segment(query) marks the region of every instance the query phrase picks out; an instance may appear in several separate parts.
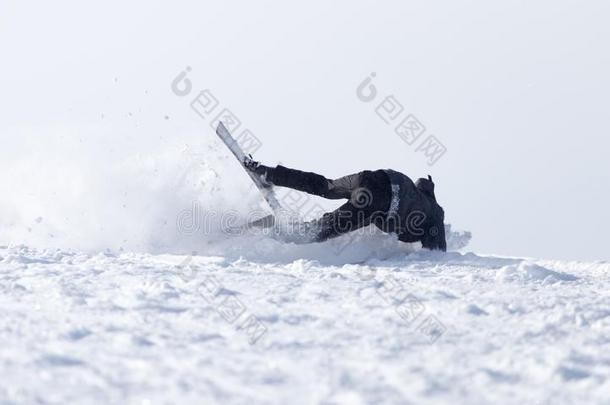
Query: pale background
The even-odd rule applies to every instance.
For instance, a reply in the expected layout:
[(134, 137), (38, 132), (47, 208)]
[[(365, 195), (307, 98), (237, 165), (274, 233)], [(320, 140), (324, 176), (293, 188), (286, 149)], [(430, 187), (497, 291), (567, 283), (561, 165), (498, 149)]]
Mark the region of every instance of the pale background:
[[(305, 2), (259, 1), (190, 2), (120, 1), (91, 2), (69, 1), (41, 2), (4, 0), (0, 6), (0, 187), (0, 243), (31, 242), (24, 230), (35, 217), (70, 219), (70, 211), (87, 204), (90, 216), (97, 217), (113, 196), (91, 188), (84, 192), (87, 176), (103, 165), (135, 152), (163, 149), (168, 143), (195, 143), (198, 138), (213, 138), (213, 131), (170, 88), (171, 81), (186, 66), (192, 67), (190, 77), (196, 90), (208, 88), (265, 143), (256, 156), (264, 162), (278, 162), (334, 177), (368, 168), (395, 168), (415, 178), (431, 173), (436, 181), (438, 198), (453, 226), (474, 232), (470, 250), (482, 253), (586, 260), (609, 259), (606, 230), (610, 228), (608, 141), (610, 3), (603, 1), (496, 1), (309, 1)], [(446, 155), (430, 169), (423, 155), (401, 141), (374, 113), (374, 105), (359, 101), (355, 89), (370, 72), (376, 72), (375, 85), (382, 96), (392, 94), (448, 147)], [(72, 203), (54, 204), (59, 194)]]

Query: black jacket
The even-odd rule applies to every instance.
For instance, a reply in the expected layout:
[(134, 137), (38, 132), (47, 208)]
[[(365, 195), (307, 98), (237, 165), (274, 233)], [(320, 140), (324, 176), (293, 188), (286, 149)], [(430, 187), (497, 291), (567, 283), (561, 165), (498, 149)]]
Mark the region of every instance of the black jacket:
[(444, 222), (444, 212), (441, 206), (437, 203), (434, 191), (434, 184), (430, 176), (426, 179), (421, 177), (415, 184), (408, 176), (390, 169), (384, 171), (388, 174), (392, 188), (392, 200), (388, 214), (388, 219), (385, 231), (397, 233), (400, 241), (411, 242), (421, 241), (424, 248), (446, 251), (446, 244)]

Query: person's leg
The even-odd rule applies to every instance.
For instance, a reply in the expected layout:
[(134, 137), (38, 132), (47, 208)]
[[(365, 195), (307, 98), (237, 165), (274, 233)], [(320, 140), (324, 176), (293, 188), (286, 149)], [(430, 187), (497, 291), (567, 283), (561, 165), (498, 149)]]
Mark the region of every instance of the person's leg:
[(321, 175), (315, 173), (302, 171), (279, 166), (272, 168), (263, 166), (262, 174), (266, 181), (276, 186), (291, 188), (300, 191), (330, 199), (351, 199), (353, 191), (361, 187), (362, 176), (362, 172), (346, 176), (333, 180), (328, 179)]
[(371, 218), (361, 209), (348, 202), (332, 212), (325, 213), (322, 217), (311, 221), (303, 222), (286, 222), (278, 221), (274, 225), (272, 237), (274, 237), (285, 242), (300, 244), (304, 244), (316, 242), (322, 242), (327, 240), (356, 230), (370, 224)]
[(311, 222), (314, 228), (314, 232), (311, 232), (312, 242), (320, 242), (337, 237), (344, 234), (355, 231), (370, 224), (371, 218), (370, 214), (361, 208), (356, 206), (351, 201), (344, 204), (334, 211), (326, 213), (320, 218)]
[(391, 188), (389, 179), (384, 171), (366, 171), (332, 181), (328, 180), (314, 173), (309, 173), (283, 168), (279, 173), (286, 170), (286, 177), (277, 179), (280, 185), (304, 191), (318, 191), (324, 186), (315, 186), (317, 180), (321, 184), (320, 177), (332, 184), (333, 188), (331, 193), (327, 190), (323, 190), (323, 196), (331, 195), (337, 198), (348, 198), (351, 200), (334, 211), (326, 213), (320, 218), (306, 222), (300, 222), (274, 223), (274, 236), (286, 242), (301, 243), (321, 242), (356, 230), (373, 223), (378, 224), (386, 219), (391, 197)]
[(366, 171), (359, 173), (359, 181), (355, 184), (350, 175), (334, 181), (336, 182), (346, 180), (352, 183), (348, 185), (353, 189), (349, 197), (350, 201), (333, 211), (324, 214), (321, 218), (308, 222), (305, 228), (307, 237), (302, 239), (312, 242), (321, 242), (351, 232), (355, 231), (372, 223), (378, 224), (386, 219), (391, 197), (391, 187), (386, 174), (382, 171)]

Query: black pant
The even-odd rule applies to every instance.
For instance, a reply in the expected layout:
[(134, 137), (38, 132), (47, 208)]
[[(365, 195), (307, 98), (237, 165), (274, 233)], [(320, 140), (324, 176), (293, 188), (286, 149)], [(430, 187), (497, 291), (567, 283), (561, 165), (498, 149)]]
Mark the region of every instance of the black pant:
[(382, 170), (372, 171), (364, 171), (332, 180), (318, 174), (291, 169), (281, 166), (274, 168), (267, 168), (267, 180), (277, 186), (286, 187), (329, 199), (346, 199), (350, 200), (334, 211), (326, 213), (320, 218), (309, 223), (314, 230), (309, 241), (320, 242), (358, 229), (373, 223), (381, 227), (387, 216), (392, 196), (390, 181), (386, 172)]

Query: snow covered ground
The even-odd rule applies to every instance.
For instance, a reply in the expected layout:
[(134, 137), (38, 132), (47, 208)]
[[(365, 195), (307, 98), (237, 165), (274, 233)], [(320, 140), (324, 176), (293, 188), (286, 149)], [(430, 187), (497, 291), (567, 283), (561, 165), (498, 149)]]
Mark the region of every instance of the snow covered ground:
[(89, 253), (11, 246), (0, 249), (0, 403), (61, 403), (348, 404), (494, 403), (515, 404), (608, 404), (610, 396), (610, 264), (548, 261), (480, 256), (470, 253), (396, 252), (380, 256), (370, 252), (355, 264), (334, 263), (315, 249), (269, 260), (265, 255), (243, 258), (229, 254), (222, 256)]

